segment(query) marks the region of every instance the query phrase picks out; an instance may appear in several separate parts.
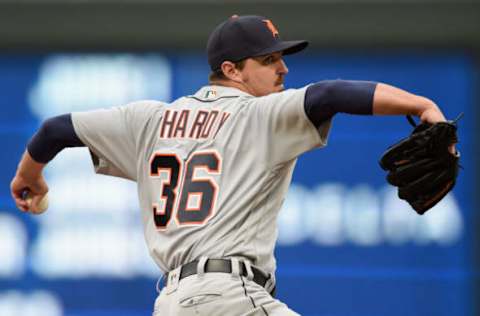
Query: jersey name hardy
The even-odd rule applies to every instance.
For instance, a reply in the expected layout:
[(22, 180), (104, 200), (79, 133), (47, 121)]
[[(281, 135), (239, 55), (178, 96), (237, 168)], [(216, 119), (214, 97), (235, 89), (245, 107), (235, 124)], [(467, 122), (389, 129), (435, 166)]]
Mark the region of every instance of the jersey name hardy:
[(163, 115), (160, 127), (160, 138), (183, 138), (204, 139), (216, 135), (225, 122), (229, 117), (231, 113), (205, 109), (198, 110), (195, 114), (191, 114), (191, 110), (186, 109), (180, 110), (176, 110), (166, 109)]

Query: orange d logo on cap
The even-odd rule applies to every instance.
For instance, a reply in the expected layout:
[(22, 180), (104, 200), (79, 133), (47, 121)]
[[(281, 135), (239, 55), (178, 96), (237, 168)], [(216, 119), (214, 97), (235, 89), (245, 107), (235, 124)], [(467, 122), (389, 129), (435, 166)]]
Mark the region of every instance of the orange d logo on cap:
[(279, 32), (278, 31), (274, 25), (271, 21), (272, 20), (264, 19), (266, 20), (262, 20), (266, 25), (268, 29), (272, 32), (273, 37), (278, 36), (279, 36)]

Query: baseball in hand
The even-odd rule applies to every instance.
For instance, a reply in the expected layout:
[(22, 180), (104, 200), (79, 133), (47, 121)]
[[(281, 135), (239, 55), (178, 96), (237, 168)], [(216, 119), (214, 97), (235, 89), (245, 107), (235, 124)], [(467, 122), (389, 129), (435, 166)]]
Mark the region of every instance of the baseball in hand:
[(33, 213), (34, 214), (40, 214), (44, 212), (48, 207), (48, 195), (46, 195), (41, 199), (37, 205), (33, 205), (33, 200), (30, 192), (26, 190), (23, 194), (23, 198), (28, 204), (29, 212)]

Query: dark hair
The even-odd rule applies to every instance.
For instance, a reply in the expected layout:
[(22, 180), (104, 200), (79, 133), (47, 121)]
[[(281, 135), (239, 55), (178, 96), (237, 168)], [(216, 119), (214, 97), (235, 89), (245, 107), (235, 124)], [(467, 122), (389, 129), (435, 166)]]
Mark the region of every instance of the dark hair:
[[(211, 72), (209, 75), (209, 80), (210, 82), (214, 81), (223, 80), (228, 80), (228, 79), (223, 72), (224, 71), (220, 68)], [(241, 70), (245, 67), (246, 59), (244, 59), (237, 62), (234, 62), (234, 67), (240, 70)]]

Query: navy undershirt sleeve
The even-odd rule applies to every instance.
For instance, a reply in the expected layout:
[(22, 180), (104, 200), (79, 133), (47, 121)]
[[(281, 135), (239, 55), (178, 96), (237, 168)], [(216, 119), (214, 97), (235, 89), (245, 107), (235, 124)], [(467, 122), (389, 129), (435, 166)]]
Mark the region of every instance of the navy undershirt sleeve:
[(40, 128), (33, 136), (30, 140), (27, 146), (27, 149), (32, 158), (36, 161), (42, 163), (46, 163), (53, 159), (57, 153), (67, 147), (78, 147), (85, 146), (75, 132), (70, 114), (65, 114), (63, 115), (57, 116), (44, 121)]
[(362, 81), (330, 80), (319, 82), (308, 87), (306, 91), (304, 106), (308, 117), (317, 128), (324, 122), (332, 117), (339, 112), (352, 114), (369, 115), (373, 115), (373, 97), (377, 83), (376, 82)]

